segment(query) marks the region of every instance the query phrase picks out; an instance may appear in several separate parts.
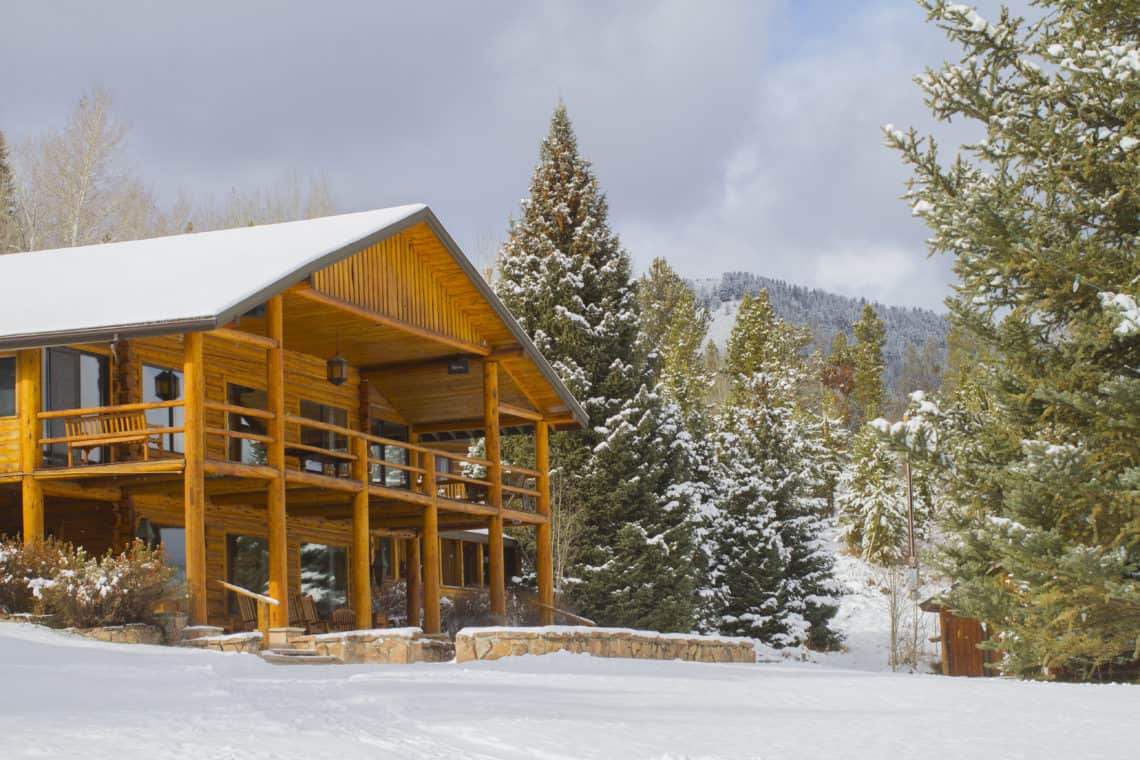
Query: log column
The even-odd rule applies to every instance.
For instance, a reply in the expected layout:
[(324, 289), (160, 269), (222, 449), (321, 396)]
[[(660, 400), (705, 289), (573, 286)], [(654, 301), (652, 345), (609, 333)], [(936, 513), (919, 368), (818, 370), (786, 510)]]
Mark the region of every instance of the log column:
[(19, 418), (20, 469), (22, 473), (22, 532), (25, 545), (44, 540), (44, 499), (42, 485), (34, 478), (34, 473), (42, 464), (42, 448), (39, 442), (41, 427), (39, 417), (42, 401), (42, 349), (21, 350), (17, 356), (17, 406)]
[(484, 413), (485, 457), (489, 462), (487, 476), (490, 484), (488, 497), (491, 505), (497, 508), (498, 514), (489, 520), (489, 580), (490, 612), (499, 624), (505, 623), (506, 607), (503, 539), (503, 502), (499, 405), (499, 385), (498, 362), (484, 358), (483, 409)]
[(423, 610), (423, 629), (425, 633), (440, 633), (440, 553), (439, 548), (437, 490), (435, 479), (435, 465), (434, 456), (424, 455), (426, 462), (424, 466), (428, 471), (425, 482), (430, 490), (430, 503), (424, 509), (422, 532), (423, 576), (423, 593), (424, 597)]
[(547, 518), (545, 522), (538, 524), (536, 532), (536, 556), (539, 602), (543, 605), (539, 609), (539, 620), (541, 625), (553, 625), (553, 609), (554, 601), (552, 533), (549, 464), (549, 424), (540, 420), (535, 425), (535, 468), (538, 473), (536, 487), (538, 494), (536, 502), (536, 510), (539, 516)]
[(353, 479), (363, 488), (353, 496), (352, 547), (352, 562), (353, 608), (355, 612), (357, 629), (364, 630), (373, 628), (371, 582), (371, 555), (369, 513), (369, 492), (368, 441), (363, 438), (352, 438), (352, 453), (356, 457), (352, 464)]
[(285, 395), (283, 301), (279, 294), (270, 298), (266, 304), (266, 325), (268, 337), (276, 342), (276, 346), (268, 349), (266, 357), (267, 391), (267, 406), (273, 417), (268, 422), (267, 464), (276, 471), (276, 477), (268, 483), (267, 498), (268, 595), (280, 602), (271, 608), (269, 624), (273, 627), (289, 626), (288, 551), (286, 504), (285, 432)]
[(406, 540), (406, 585), (407, 626), (418, 627), (420, 623), (421, 567), (420, 537), (416, 536)]
[(205, 448), (205, 416), (204, 412), (205, 376), (203, 361), (203, 335), (199, 332), (184, 334), (184, 360), (183, 371), (185, 384), (184, 405), (184, 525), (185, 531), (186, 581), (189, 594), (189, 621), (191, 625), (205, 625), (207, 621), (205, 510), (206, 499), (204, 470)]

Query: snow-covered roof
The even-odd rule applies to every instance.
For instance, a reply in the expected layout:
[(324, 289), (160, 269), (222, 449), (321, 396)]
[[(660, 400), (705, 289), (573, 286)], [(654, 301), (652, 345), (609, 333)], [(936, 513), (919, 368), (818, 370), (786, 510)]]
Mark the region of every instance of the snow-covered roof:
[(108, 340), (114, 336), (209, 329), (228, 322), (315, 271), (360, 250), (362, 241), (394, 234), (428, 208), (419, 204), (293, 222), (0, 256), (0, 281), (4, 288), (4, 306), (0, 311), (0, 348)]
[(209, 330), (224, 325), (312, 274), (421, 222), (426, 223), (578, 421), (586, 425), (586, 414), (537, 348), (425, 204), (415, 204), (293, 222), (0, 256), (0, 350), (107, 341), (128, 337)]

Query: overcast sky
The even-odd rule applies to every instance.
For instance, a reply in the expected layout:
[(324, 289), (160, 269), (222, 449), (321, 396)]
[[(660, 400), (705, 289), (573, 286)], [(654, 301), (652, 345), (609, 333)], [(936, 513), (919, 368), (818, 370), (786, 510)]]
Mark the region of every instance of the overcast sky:
[(11, 141), (61, 124), (85, 88), (105, 86), (131, 130), (129, 150), (136, 167), (161, 196), (223, 197), (229, 190), (271, 185), (290, 173), (325, 175), (340, 208), (349, 211), (418, 201), (429, 203), (471, 258), (488, 265), (527, 186), (552, 108), (561, 96), (611, 203), (611, 219), (640, 271), (657, 255), (691, 278), (742, 270), (887, 302), (940, 309), (950, 277), (948, 260), (926, 258), (924, 229), (899, 199), (906, 173), (897, 156), (882, 146), (881, 124), (931, 126), (912, 76), (955, 53), (911, 0), (746, 2), (468, 2), (391, 4), (369, 0), (349, 2), (83, 2), (23, 2), (6, 5), (0, 59), (4, 84), (0, 125)]

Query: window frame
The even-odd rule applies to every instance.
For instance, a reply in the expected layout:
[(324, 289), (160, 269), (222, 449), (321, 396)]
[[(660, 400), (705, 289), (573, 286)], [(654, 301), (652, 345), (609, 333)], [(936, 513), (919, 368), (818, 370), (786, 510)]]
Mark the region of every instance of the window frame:
[(8, 420), (17, 419), (20, 413), (18, 388), (19, 378), (19, 366), (18, 357), (14, 354), (0, 354), (0, 363), (10, 359), (13, 365), (12, 374), (13, 379), (12, 396), (12, 415), (6, 415), (0, 414), (0, 420)]

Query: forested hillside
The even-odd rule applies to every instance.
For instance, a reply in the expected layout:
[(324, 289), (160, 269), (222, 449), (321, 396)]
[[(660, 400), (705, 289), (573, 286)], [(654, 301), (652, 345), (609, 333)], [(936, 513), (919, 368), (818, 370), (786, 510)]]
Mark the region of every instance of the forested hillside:
[[(689, 281), (699, 299), (713, 315), (708, 337), (723, 349), (734, 323), (739, 304), (746, 292), (755, 294), (764, 289), (768, 290), (770, 302), (779, 317), (790, 323), (807, 327), (813, 332), (814, 343), (809, 350), (819, 349), (826, 353), (836, 332), (843, 331), (852, 339), (851, 326), (859, 317), (866, 300), (849, 297), (744, 272), (728, 272), (717, 278), (706, 278)], [(893, 389), (902, 369), (905, 352), (908, 344), (920, 349), (929, 339), (935, 343), (940, 356), (945, 356), (948, 325), (945, 317), (927, 309), (896, 307), (874, 303), (875, 310), (886, 326), (886, 340), (884, 351), (886, 366), (884, 378), (888, 388)]]

